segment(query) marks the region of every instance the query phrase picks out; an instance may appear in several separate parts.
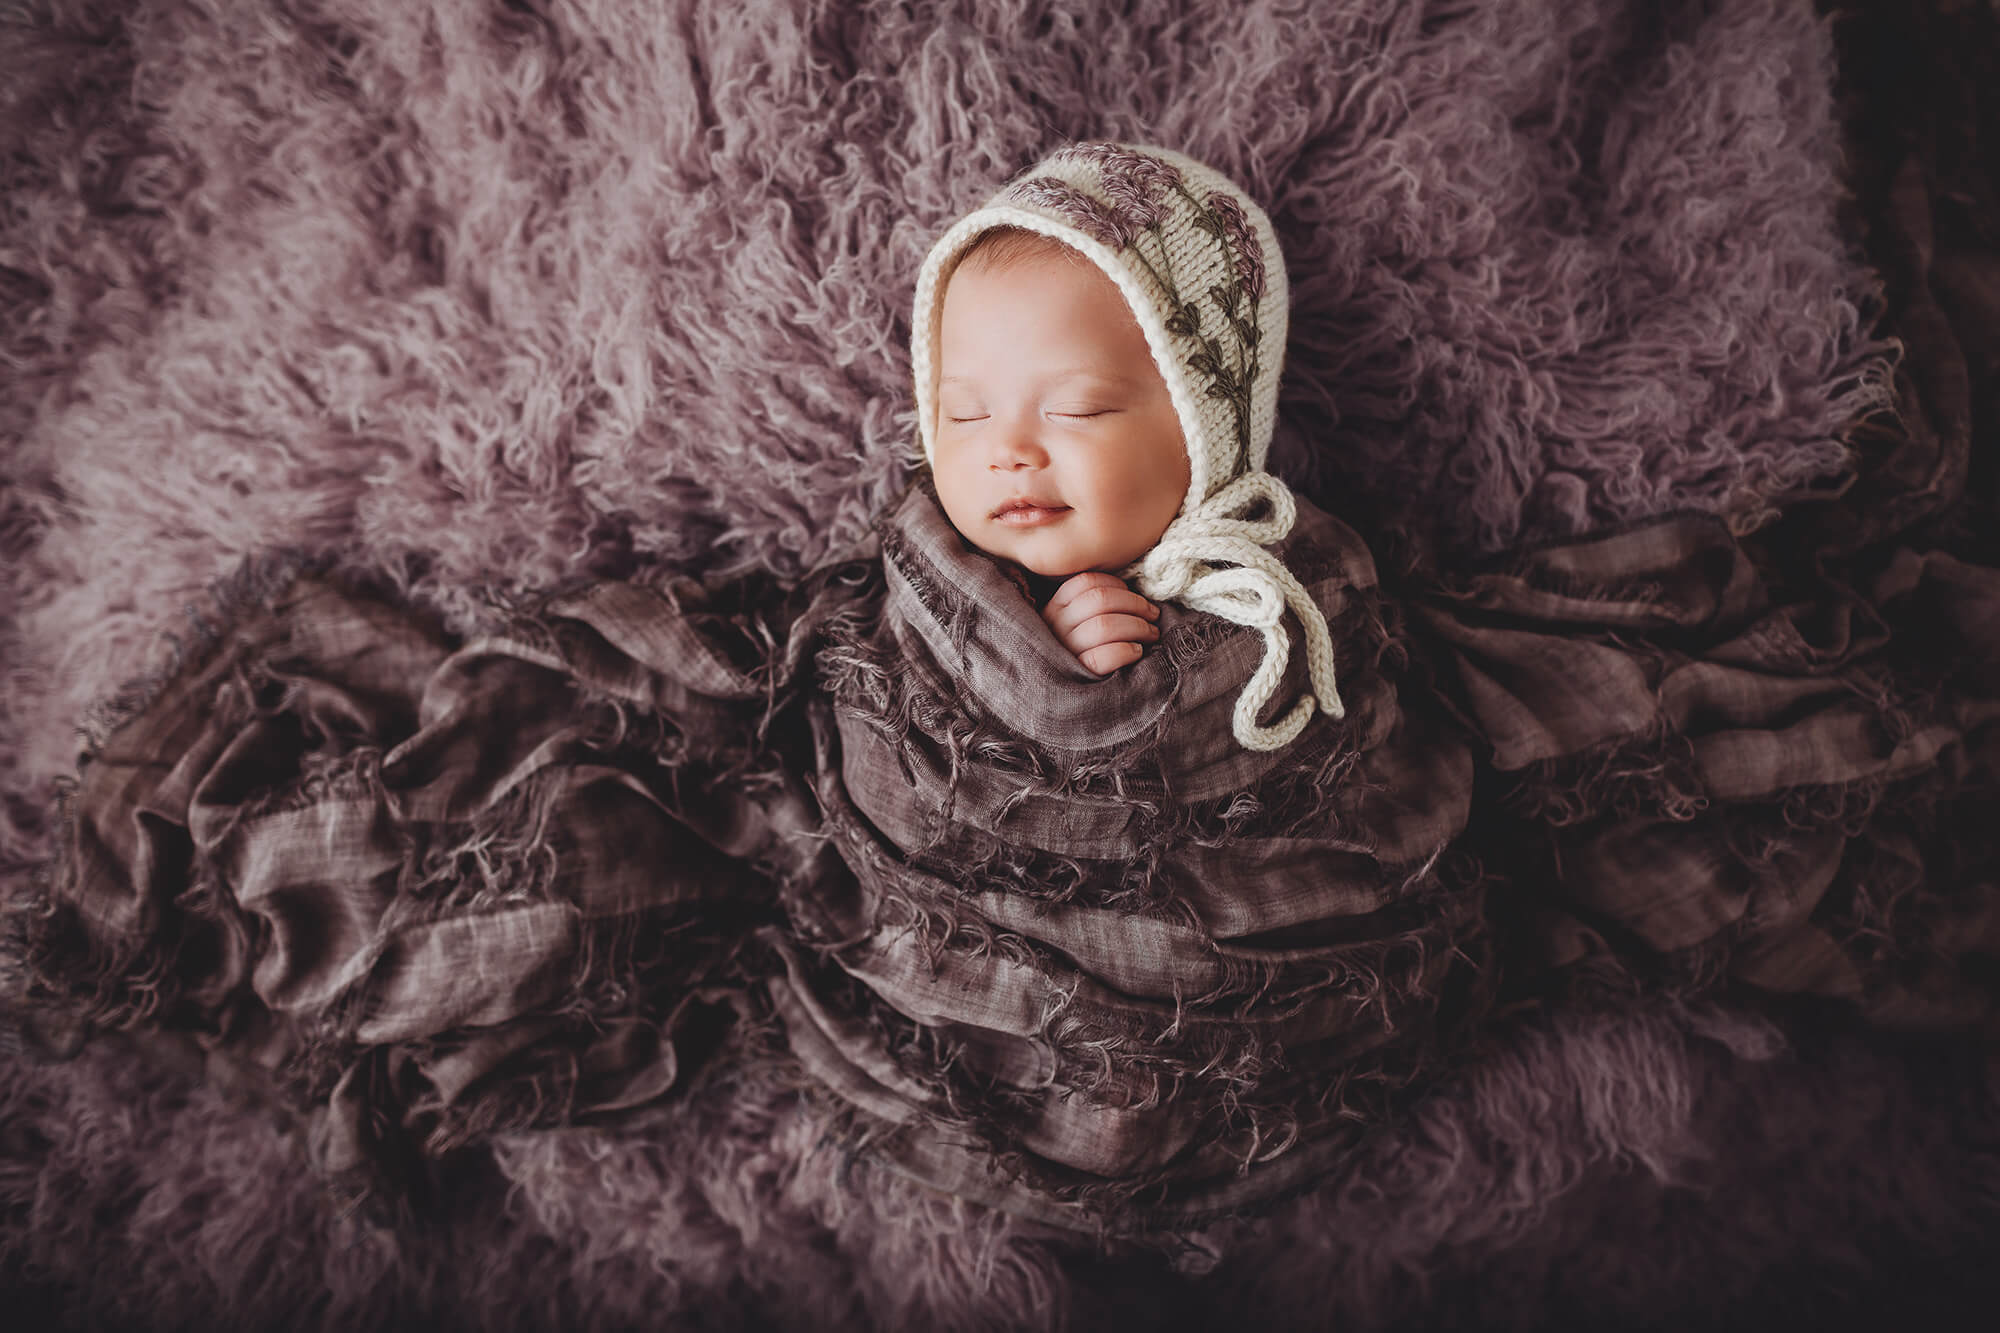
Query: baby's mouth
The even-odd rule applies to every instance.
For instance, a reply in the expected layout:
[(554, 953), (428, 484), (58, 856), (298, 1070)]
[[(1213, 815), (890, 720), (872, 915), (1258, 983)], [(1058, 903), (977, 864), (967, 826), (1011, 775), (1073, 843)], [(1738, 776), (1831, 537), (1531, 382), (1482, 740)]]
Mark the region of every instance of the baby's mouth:
[(1008, 501), (994, 510), (989, 517), (993, 520), (1011, 526), (1036, 526), (1057, 521), (1071, 511), (1070, 507), (1053, 501), (1044, 501), (1022, 497)]

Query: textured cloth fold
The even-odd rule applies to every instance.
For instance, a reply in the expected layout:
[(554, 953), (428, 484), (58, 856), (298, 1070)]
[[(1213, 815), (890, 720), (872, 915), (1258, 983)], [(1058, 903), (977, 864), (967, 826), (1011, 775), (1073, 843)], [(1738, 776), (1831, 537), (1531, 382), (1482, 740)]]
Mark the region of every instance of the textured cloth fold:
[(1866, 598), (1824, 574), (1761, 568), (1715, 518), (1683, 514), (1517, 556), (1476, 575), (1450, 581), (1412, 607), (1437, 652), (1446, 691), (1490, 748), (1497, 808), (1524, 817), (1497, 833), (1489, 855), (1511, 865), (1539, 914), (1545, 963), (1576, 964), (1587, 958), (1635, 983), (1702, 988), (1730, 980), (1774, 995), (1840, 997), (1870, 1021), (1887, 1026), (2000, 1031), (1993, 964), (2000, 959), (2000, 858), (1988, 813), (2000, 797), (2000, 677), (1991, 627), (2000, 609), (2000, 574), (1937, 552), (1896, 551)]
[[(1080, 669), (1006, 570), (961, 540), (920, 478), (858, 549), (796, 586), (589, 581), (509, 607), (460, 645), (379, 594), (319, 570), (266, 570), (211, 639), (113, 711), (62, 804), (62, 837), (36, 912), (17, 916), (45, 1005), (191, 1044), (217, 1072), (271, 1086), (305, 1114), (322, 1165), (338, 1174), (452, 1150), (503, 1128), (644, 1120), (737, 1041), (776, 1039), (882, 1160), (938, 1188), (1062, 1225), (1155, 1231), (1262, 1207), (1311, 1183), (1362, 1134), (1472, 1058), (1504, 1009), (1665, 989), (1809, 1005), (1888, 1026), (1993, 1031), (2000, 945), (1992, 819), (2000, 745), (2000, 574), (1944, 552), (1889, 552), (1866, 584), (1771, 568), (1714, 518), (1678, 515), (1518, 554), (1476, 573), (1391, 594), (1353, 531), (1303, 502), (1279, 553), (1325, 621), (1347, 694), (1343, 716), (1316, 715), (1284, 751), (1245, 750), (1232, 736), (1240, 687), (1267, 656), (1261, 628), (1166, 604), (1156, 648), (1108, 678)], [(1282, 698), (1313, 689), (1308, 663), (1291, 658)]]
[(26, 921), (46, 977), (72, 1007), (107, 1026), (156, 1025), (275, 1082), (314, 1112), (313, 1138), (329, 1170), (362, 1168), (388, 1132), (442, 1152), (490, 1129), (585, 1120), (653, 1099), (677, 1079), (673, 1037), (698, 989), (729, 984), (742, 931), (772, 912), (772, 891), (757, 869), (763, 806), (713, 794), (728, 789), (750, 749), (757, 694), (694, 630), (673, 596), (626, 585), (601, 585), (453, 650), (418, 618), (312, 571), (257, 602), (246, 598), (232, 622), (89, 755), (62, 806), (63, 852), (41, 914)]
[[(803, 938), (778, 989), (782, 1006), (845, 1015), (817, 1026), (805, 1062), (827, 1084), (854, 1085), (889, 1051), (896, 1073), (871, 1085), (906, 1109), (876, 1151), (934, 1186), (1047, 1220), (1164, 1227), (1241, 1209), (1297, 1189), (1424, 1072), (1448, 1068), (1491, 1000), (1477, 867), (1446, 854), (1469, 812), (1473, 765), (1433, 703), (1399, 700), (1368, 553), (1351, 531), (1316, 509), (1304, 508), (1282, 552), (1338, 635), (1337, 650), (1374, 667), (1338, 728), (1325, 718), (1283, 753), (1240, 748), (1231, 726), (1237, 692), (1265, 656), (1261, 633), (1165, 604), (1158, 650), (1106, 679), (1082, 676), (999, 565), (962, 542), (921, 480), (882, 525), (884, 591), (876, 614), (836, 626), (818, 657), (820, 690), (810, 698), (821, 809), (854, 879), (849, 893), (787, 906)], [(1023, 700), (1068, 695), (1062, 725), (1043, 731)]]

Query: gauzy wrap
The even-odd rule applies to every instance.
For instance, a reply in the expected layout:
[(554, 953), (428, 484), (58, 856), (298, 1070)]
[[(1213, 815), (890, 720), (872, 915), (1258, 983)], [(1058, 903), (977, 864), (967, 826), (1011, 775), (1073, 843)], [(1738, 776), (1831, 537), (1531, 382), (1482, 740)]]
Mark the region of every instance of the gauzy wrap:
[[(106, 705), (61, 805), (58, 847), (33, 903), (12, 913), (44, 1012), (147, 1033), (304, 1110), (317, 1158), (336, 1175), (410, 1165), (505, 1129), (642, 1120), (734, 1051), (785, 1060), (877, 1159), (942, 1189), (1062, 1224), (1156, 1230), (1259, 1207), (1314, 1180), (1353, 1142), (1532, 1003), (1607, 1003), (1639, 991), (1754, 995), (1901, 1027), (1993, 1030), (2000, 946), (1992, 804), (2000, 757), (2000, 574), (1940, 553), (1895, 552), (1862, 588), (1799, 577), (1781, 589), (1716, 519), (1680, 515), (1519, 554), (1477, 573), (1387, 597), (1356, 534), (1304, 501), (1281, 554), (1328, 622), (1346, 706), (1276, 753), (1237, 745), (1230, 712), (1264, 645), (1257, 631), (1166, 605), (1159, 640), (1135, 666), (1099, 679), (1062, 648), (1006, 569), (960, 540), (920, 479), (859, 549), (795, 587), (585, 580), (511, 606), (459, 644), (363, 581), (291, 558), (248, 566), (190, 652)], [(1298, 654), (1266, 717), (1307, 687)]]
[[(1396, 646), (1380, 615), (1374, 564), (1355, 533), (1305, 504), (1280, 554), (1325, 615), (1348, 687), (1344, 722), (1319, 719), (1284, 751), (1246, 750), (1233, 735), (1238, 696), (1265, 653), (1262, 633), (1162, 603), (1159, 641), (1135, 665), (1100, 679), (1059, 643), (999, 563), (967, 547), (920, 482), (881, 529), (883, 592), (868, 614), (828, 623), (812, 699), (817, 805), (851, 878), (788, 903), (794, 927), (835, 966), (816, 970), (775, 931), (789, 969), (773, 990), (796, 1053), (818, 1076), (904, 1130), (881, 1145), (889, 1159), (954, 1192), (1025, 1210), (1047, 1199), (1166, 1222), (1239, 1208), (1298, 1182), (1361, 1123), (1377, 1121), (1420, 1066), (1444, 1060), (1487, 999), (1477, 867), (1446, 854), (1466, 824), (1474, 779), (1471, 752), (1429, 694), (1399, 698)], [(1310, 685), (1303, 653), (1258, 721), (1268, 726)]]

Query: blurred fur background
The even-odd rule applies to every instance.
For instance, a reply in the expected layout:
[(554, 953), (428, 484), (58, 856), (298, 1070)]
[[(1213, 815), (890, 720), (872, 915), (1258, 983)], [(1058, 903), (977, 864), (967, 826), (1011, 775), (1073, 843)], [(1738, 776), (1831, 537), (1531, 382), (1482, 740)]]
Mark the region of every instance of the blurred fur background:
[[(1857, 424), (1892, 400), (1895, 352), (1856, 194), (1855, 126), (1959, 115), (1951, 81), (1993, 69), (1991, 7), (1882, 20), (1928, 72), (1892, 100), (1849, 67), (1892, 57), (1802, 0), (1331, 0), (1327, 3), (635, 3), (631, 0), (27, 0), (0, 9), (0, 878), (16, 882), (48, 854), (50, 783), (74, 764), (77, 718), (156, 658), (217, 578), (272, 544), (332, 551), (462, 628), (481, 588), (530, 589), (576, 573), (797, 574), (858, 536), (914, 465), (906, 313), (920, 257), (945, 224), (1065, 139), (1111, 137), (1179, 147), (1233, 175), (1266, 204), (1285, 250), (1295, 301), (1274, 469), (1366, 534), (1392, 571), (1447, 567), (1511, 545), (1683, 507), (1723, 513), (1745, 533), (1852, 474)], [(1747, 1327), (1882, 1308), (1934, 1327), (1997, 1284), (1977, 1263), (2000, 1221), (2000, 1088), (1979, 1051), (1786, 1034), (1756, 1016), (1643, 1007), (1538, 1020), (1501, 1058), (1434, 1096), (1321, 1188), (1265, 1217), (1219, 1225), (1178, 1257), (1114, 1253), (926, 1193), (828, 1150), (807, 1111), (753, 1063), (708, 1084), (655, 1133), (523, 1135), (454, 1170), (434, 1215), (391, 1226), (340, 1213), (321, 1197), (281, 1116), (107, 1041), (57, 1063), (0, 1034), (0, 1273), (33, 1327), (1002, 1328), (1263, 1321), (1275, 1327), (1544, 1327), (1585, 1317), (1636, 1327)]]

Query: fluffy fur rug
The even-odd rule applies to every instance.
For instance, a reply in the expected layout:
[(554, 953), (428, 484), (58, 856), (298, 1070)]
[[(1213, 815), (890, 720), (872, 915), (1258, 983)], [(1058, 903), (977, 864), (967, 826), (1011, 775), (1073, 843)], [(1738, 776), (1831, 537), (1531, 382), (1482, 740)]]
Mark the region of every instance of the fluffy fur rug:
[[(48, 1), (0, 16), (0, 876), (17, 879), (47, 853), (50, 784), (73, 765), (77, 719), (152, 662), (209, 581), (277, 541), (337, 551), (462, 628), (487, 590), (666, 563), (698, 573), (797, 573), (850, 540), (905, 481), (913, 456), (905, 313), (919, 258), (942, 225), (1063, 138), (1116, 137), (1171, 144), (1217, 164), (1267, 202), (1290, 264), (1296, 307), (1274, 467), (1409, 568), (1681, 506), (1726, 513), (1744, 531), (1842, 474), (1851, 425), (1891, 387), (1860, 240), (1844, 227), (1834, 31), (1804, 1), (1352, 0), (1313, 6), (962, 4), (657, 4), (372, 0), (240, 4)], [(1263, 1319), (1277, 1327), (1544, 1327), (1583, 1317), (1640, 1326), (1743, 1326), (1892, 1307), (1920, 1323), (2000, 1291), (1979, 1264), (2000, 1221), (2000, 1095), (1980, 1052), (1789, 1035), (1751, 1016), (1646, 1008), (1547, 1020), (1301, 1200), (1193, 1238), (1180, 1254), (1091, 1253), (1067, 1237), (935, 1196), (824, 1149), (813, 1114), (753, 1060), (720, 1074), (650, 1133), (525, 1135), (450, 1167), (431, 1213), (386, 1225), (329, 1207), (273, 1115), (107, 1041), (50, 1064), (10, 1040), (0, 1050), (0, 1274), (29, 1318), (92, 1327), (1057, 1327)], [(1994, 27), (1973, 10), (1937, 48)]]

